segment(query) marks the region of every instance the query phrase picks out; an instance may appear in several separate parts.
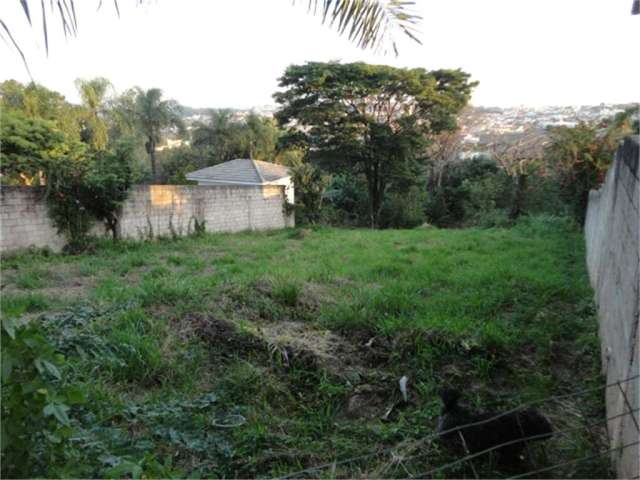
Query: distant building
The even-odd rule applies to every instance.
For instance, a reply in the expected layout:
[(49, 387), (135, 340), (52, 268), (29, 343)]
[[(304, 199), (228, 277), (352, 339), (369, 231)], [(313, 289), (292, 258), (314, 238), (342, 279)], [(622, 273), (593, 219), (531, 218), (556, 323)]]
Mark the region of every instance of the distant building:
[(187, 140), (177, 139), (171, 140), (173, 139), (167, 139), (166, 144), (158, 146), (154, 149), (157, 151), (162, 151), (168, 149), (178, 148), (184, 146), (189, 146), (190, 144), (191, 143)]
[(187, 180), (196, 182), (200, 185), (231, 185), (242, 186), (281, 185), (285, 187), (285, 195), (289, 203), (294, 203), (294, 188), (289, 167), (252, 159), (235, 159), (219, 164), (185, 174)]

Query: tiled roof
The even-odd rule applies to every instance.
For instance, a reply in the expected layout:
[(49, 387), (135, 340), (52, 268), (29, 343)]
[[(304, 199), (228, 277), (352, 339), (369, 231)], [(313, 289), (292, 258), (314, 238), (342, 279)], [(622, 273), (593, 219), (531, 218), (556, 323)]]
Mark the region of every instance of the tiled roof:
[(187, 179), (192, 180), (201, 180), (232, 183), (261, 184), (268, 183), (290, 175), (288, 167), (271, 163), (249, 159), (235, 159), (213, 166), (191, 172), (186, 175)]

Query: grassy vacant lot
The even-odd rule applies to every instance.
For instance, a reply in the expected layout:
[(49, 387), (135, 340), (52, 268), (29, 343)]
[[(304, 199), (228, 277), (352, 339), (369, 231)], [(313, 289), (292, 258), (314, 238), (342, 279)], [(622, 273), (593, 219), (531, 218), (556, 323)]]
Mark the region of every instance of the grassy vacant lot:
[[(315, 477), (348, 476), (403, 477), (417, 475), (456, 458), (439, 443), (422, 440), (434, 431), (440, 406), (436, 391), (447, 384), (462, 388), (469, 404), (484, 408), (501, 408), (598, 385), (599, 352), (581, 234), (558, 220), (530, 219), (511, 229), (379, 231), (322, 229), (215, 235), (149, 243), (102, 244), (94, 253), (78, 256), (24, 255), (3, 260), (3, 315), (30, 318), (45, 325), (49, 337), (69, 361), (62, 378), (87, 392), (88, 402), (69, 411), (77, 434), (71, 447), (75, 458), (64, 465), (33, 466), (35, 472), (89, 477), (130, 475), (230, 477), (283, 476), (308, 467), (353, 457), (363, 458), (303, 474)], [(584, 456), (602, 447), (601, 428), (580, 428), (603, 418), (602, 394), (598, 392), (540, 405), (557, 430), (573, 429), (532, 450), (525, 460), (531, 469)], [(547, 472), (551, 476), (607, 476), (606, 459)], [(474, 476), (467, 463), (434, 475), (440, 477)], [(475, 461), (474, 466), (482, 475), (503, 476), (491, 461)], [(409, 404), (402, 404), (397, 380), (409, 376)]]

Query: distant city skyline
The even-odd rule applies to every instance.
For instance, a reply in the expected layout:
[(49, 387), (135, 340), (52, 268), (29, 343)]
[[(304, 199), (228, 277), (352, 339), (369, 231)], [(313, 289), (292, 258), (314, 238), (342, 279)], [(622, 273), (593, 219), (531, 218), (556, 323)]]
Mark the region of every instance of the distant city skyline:
[[(155, 0), (139, 6), (120, 0), (120, 19), (109, 1), (96, 13), (97, 1), (76, 2), (79, 21), (78, 37), (65, 40), (57, 16), (49, 14), (49, 58), (45, 55), (38, 8), (34, 8), (31, 28), (18, 1), (0, 2), (0, 17), (9, 25), (26, 54), (35, 81), (60, 92), (73, 102), (80, 101), (73, 83), (75, 79), (103, 76), (111, 80), (118, 92), (134, 86), (162, 88), (166, 96), (194, 108), (231, 108), (246, 109), (275, 105), (271, 95), (277, 88), (277, 79), (288, 65), (314, 61), (360, 61), (404, 67), (461, 68), (481, 83), (473, 94), (472, 105), (488, 107), (518, 107), (571, 106), (627, 103), (640, 101), (640, 63), (636, 59), (637, 32), (640, 26), (640, 16), (630, 16), (629, 0), (555, 0), (417, 1), (416, 10), (423, 18), (420, 46), (398, 33), (400, 57), (384, 56), (361, 50), (307, 12), (305, 2), (293, 3), (289, 0), (237, 0), (229, 2)], [(0, 48), (1, 80), (12, 78), (26, 83), (30, 80), (16, 51), (6, 42)]]

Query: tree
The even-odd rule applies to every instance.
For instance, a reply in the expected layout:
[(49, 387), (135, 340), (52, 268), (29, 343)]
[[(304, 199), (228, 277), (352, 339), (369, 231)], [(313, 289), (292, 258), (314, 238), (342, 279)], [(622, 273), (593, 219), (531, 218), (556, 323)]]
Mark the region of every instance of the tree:
[(8, 110), (4, 112), (0, 123), (2, 143), (2, 148), (0, 152), (0, 169), (3, 184), (39, 185), (44, 183), (53, 159), (66, 151), (64, 135), (56, 129), (53, 122), (37, 118), (30, 118), (21, 112)]
[(105, 78), (99, 77), (89, 80), (77, 79), (75, 83), (81, 98), (84, 109), (82, 117), (84, 122), (83, 139), (97, 150), (104, 150), (108, 142), (108, 127), (103, 117), (105, 112), (105, 107), (107, 91), (112, 87), (111, 83)]
[(276, 149), (280, 132), (272, 119), (260, 116), (254, 113), (250, 113), (246, 120), (246, 127), (248, 135), (248, 157), (264, 161), (273, 162), (276, 156)]
[(441, 132), (431, 137), (426, 153), (428, 157), (427, 168), (427, 188), (430, 193), (440, 188), (447, 169), (453, 164), (460, 161), (460, 158), (465, 148), (464, 139), (465, 135), (465, 131), (468, 131), (480, 122), (479, 116), (475, 115), (472, 107), (466, 107), (457, 118), (458, 128)]
[(209, 120), (203, 123), (199, 123), (193, 131), (193, 146), (198, 150), (202, 164), (206, 166), (223, 162), (236, 158), (252, 158), (271, 162), (276, 159), (278, 142), (281, 133), (272, 120), (253, 113), (249, 114), (244, 121), (233, 121), (231, 110), (211, 110)]
[(67, 102), (64, 96), (43, 86), (33, 83), (24, 85), (14, 80), (8, 80), (0, 83), (0, 104), (4, 110), (16, 110), (28, 117), (42, 119), (53, 122), (56, 128), (64, 134), (68, 140), (80, 140), (80, 115), (79, 108)]
[(179, 113), (180, 106), (174, 100), (162, 100), (162, 90), (157, 88), (153, 88), (146, 91), (138, 90), (135, 100), (135, 117), (140, 129), (146, 138), (145, 147), (150, 159), (153, 177), (154, 181), (158, 181), (158, 171), (156, 163), (156, 147), (161, 140), (163, 132), (167, 129), (172, 127), (177, 128), (179, 132), (184, 132), (184, 125)]
[(321, 171), (310, 163), (304, 163), (291, 168), (292, 174), (292, 180), (295, 187), (295, 204), (287, 206), (296, 212), (296, 218), (300, 224), (316, 224), (320, 219), (323, 195), (329, 183), (330, 179), (322, 175)]
[(545, 152), (546, 160), (560, 172), (562, 190), (566, 202), (572, 207), (575, 218), (580, 225), (584, 225), (590, 189), (598, 188), (604, 179), (607, 169), (612, 162), (616, 150), (625, 136), (638, 132), (637, 120), (633, 117), (638, 115), (638, 109), (632, 109), (621, 113), (612, 118), (596, 124), (581, 123), (574, 127), (559, 126), (548, 128), (550, 140)]
[[(232, 131), (231, 110), (223, 109), (218, 110), (213, 109), (209, 111), (209, 118), (207, 122), (199, 122), (195, 127), (192, 133), (192, 144), (199, 154), (201, 165), (210, 165), (220, 163), (229, 160), (233, 158), (232, 147)], [(210, 158), (205, 160), (205, 155)]]
[(99, 151), (87, 171), (84, 181), (83, 195), (81, 199), (82, 204), (93, 217), (103, 222), (112, 235), (114, 241), (120, 237), (118, 227), (121, 207), (126, 198), (133, 179), (131, 164), (133, 145), (128, 142), (121, 142), (110, 151)]
[(544, 131), (531, 127), (522, 133), (511, 137), (503, 136), (494, 140), (489, 146), (492, 157), (496, 162), (509, 176), (513, 180), (514, 190), (513, 200), (509, 213), (509, 219), (515, 221), (523, 213), (525, 197), (529, 176), (538, 171), (544, 174), (544, 147), (549, 142)]
[(288, 67), (278, 84), (285, 90), (273, 95), (282, 108), (275, 115), (281, 126), (285, 126), (297, 142), (311, 146), (309, 157), (336, 171), (344, 170), (364, 174), (368, 188), (370, 221), (372, 226), (378, 226), (380, 211), (387, 190), (415, 177), (430, 135), (456, 129), (456, 116), (468, 102), (472, 88), (478, 83), (469, 81), (469, 75), (461, 70), (444, 70), (404, 69), (360, 63), (311, 63)]

